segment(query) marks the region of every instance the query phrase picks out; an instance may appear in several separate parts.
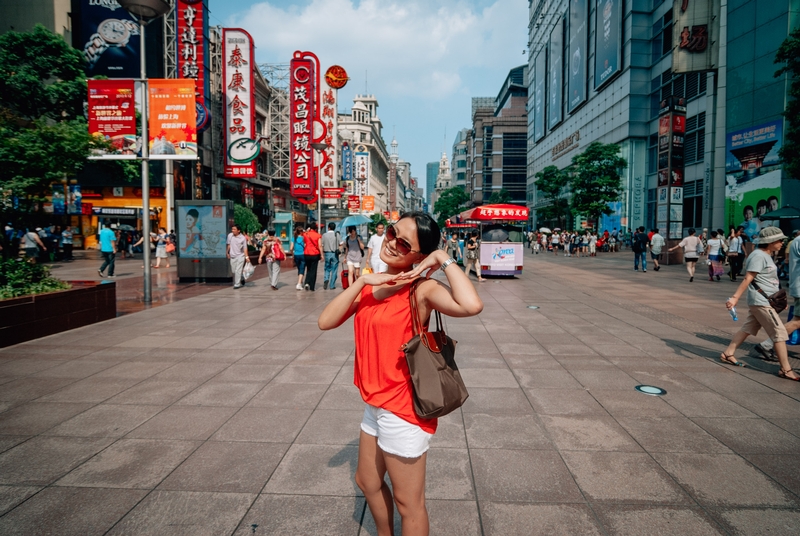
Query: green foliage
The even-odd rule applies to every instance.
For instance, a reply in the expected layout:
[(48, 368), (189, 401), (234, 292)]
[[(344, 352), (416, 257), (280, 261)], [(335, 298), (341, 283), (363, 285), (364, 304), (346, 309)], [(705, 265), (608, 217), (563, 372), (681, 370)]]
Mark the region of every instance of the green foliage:
[(488, 200), (487, 199), (487, 204), (503, 204), (511, 202), (511, 196), (509, 192), (505, 189), (500, 189), (502, 190), (493, 191)]
[(452, 187), (443, 191), (435, 203), (433, 213), (436, 218), (440, 228), (444, 228), (445, 224), (445, 220), (465, 210), (470, 198), (464, 189), (460, 187)]
[(564, 226), (566, 219), (566, 214), (569, 209), (569, 203), (563, 196), (570, 181), (570, 177), (568, 172), (552, 165), (546, 167), (534, 175), (536, 179), (535, 184), (537, 190), (551, 204), (537, 209), (537, 214), (540, 220), (555, 220), (560, 226)]
[(249, 208), (243, 205), (235, 204), (234, 207), (234, 221), (241, 231), (249, 236), (254, 234), (261, 230), (261, 225), (255, 213)]
[(790, 82), (786, 107), (783, 114), (786, 118), (786, 126), (783, 143), (779, 153), (788, 176), (800, 180), (800, 25), (792, 31), (787, 39), (782, 43), (777, 52), (774, 62), (785, 64), (775, 73), (775, 77), (780, 77), (787, 73)]
[(614, 212), (608, 205), (617, 201), (621, 198), (622, 186), (620, 173), (627, 165), (627, 161), (617, 153), (621, 150), (617, 144), (604, 144), (600, 142), (593, 142), (581, 153), (573, 156), (574, 173), (571, 180), (572, 192), (572, 207), (573, 211), (597, 222), (602, 214), (609, 215)]
[(388, 222), (382, 213), (376, 213), (371, 216), (371, 221), (368, 225), (370, 235), (375, 234), (377, 225), (380, 224), (387, 226)]
[(71, 287), (68, 283), (50, 277), (49, 268), (43, 265), (33, 264), (16, 259), (0, 260), (0, 299), (4, 299), (67, 289)]

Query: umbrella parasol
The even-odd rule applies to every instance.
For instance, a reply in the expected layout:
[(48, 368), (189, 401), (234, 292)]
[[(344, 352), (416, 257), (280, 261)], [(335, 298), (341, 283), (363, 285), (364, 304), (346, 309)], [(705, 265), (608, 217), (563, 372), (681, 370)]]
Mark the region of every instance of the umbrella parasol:
[(120, 230), (125, 231), (134, 231), (135, 229), (134, 227), (128, 224), (121, 224), (116, 227)]
[(345, 229), (350, 226), (356, 226), (369, 223), (373, 220), (369, 217), (361, 214), (357, 214), (346, 217), (341, 223), (341, 227)]
[(539, 227), (539, 232), (542, 233), (548, 233), (548, 234), (552, 232), (549, 228), (545, 227), (541, 227), (540, 229)]
[(762, 221), (767, 220), (790, 219), (795, 219), (800, 218), (800, 211), (799, 209), (786, 205), (782, 208), (763, 214), (758, 218)]
[(557, 227), (552, 230), (555, 232), (557, 232), (562, 230), (563, 229)]

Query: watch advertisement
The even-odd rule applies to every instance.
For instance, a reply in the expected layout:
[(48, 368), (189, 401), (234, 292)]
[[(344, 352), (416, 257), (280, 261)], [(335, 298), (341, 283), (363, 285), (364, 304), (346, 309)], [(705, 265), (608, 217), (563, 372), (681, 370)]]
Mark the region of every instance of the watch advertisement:
[(96, 156), (113, 159), (119, 157), (136, 158), (136, 139), (137, 129), (134, 81), (125, 79), (113, 80), (100, 80), (88, 79), (88, 127), (90, 135), (102, 137), (112, 145), (111, 151), (103, 151)]
[(534, 62), (534, 85), (535, 89), (534, 100), (534, 122), (534, 138), (536, 142), (545, 136), (545, 108), (546, 98), (545, 91), (547, 74), (546, 70), (547, 50), (544, 46), (539, 52)]
[(621, 70), (622, 0), (598, 0), (596, 12), (595, 52), (595, 75), (594, 86), (596, 90), (606, 83), (616, 73)]
[(563, 71), (562, 61), (563, 51), (563, 24), (560, 18), (554, 28), (550, 36), (549, 53), (549, 71), (550, 71), (548, 92), (549, 102), (549, 115), (548, 128), (551, 130), (562, 121)]
[(195, 103), (195, 80), (173, 79), (150, 79), (148, 83), (148, 100), (149, 114), (148, 131), (150, 154), (150, 160), (197, 160), (196, 108)]
[(588, 36), (588, 0), (571, 0), (569, 7), (568, 66), (568, 109), (571, 114), (576, 107), (585, 101), (587, 97), (586, 65)]
[(73, 43), (83, 54), (87, 62), (86, 69), (87, 78), (101, 75), (110, 78), (138, 78), (140, 74), (140, 58), (139, 51), (140, 45), (139, 26), (135, 21), (119, 4), (116, 0), (72, 0), (72, 20), (78, 22)]

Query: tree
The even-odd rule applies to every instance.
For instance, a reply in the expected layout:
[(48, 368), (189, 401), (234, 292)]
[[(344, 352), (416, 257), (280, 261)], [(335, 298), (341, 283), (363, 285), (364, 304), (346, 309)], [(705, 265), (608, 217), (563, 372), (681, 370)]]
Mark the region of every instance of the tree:
[(785, 63), (775, 74), (775, 78), (787, 74), (790, 81), (789, 90), (789, 96), (783, 116), (787, 118), (783, 143), (779, 153), (788, 176), (800, 180), (800, 25), (792, 31), (787, 39), (782, 43), (777, 52), (774, 63)]
[(549, 205), (537, 209), (537, 214), (541, 220), (554, 220), (560, 225), (565, 225), (565, 217), (569, 207), (568, 201), (563, 198), (564, 191), (570, 181), (570, 177), (568, 173), (551, 164), (535, 174), (536, 179), (535, 184), (537, 192), (541, 193), (545, 200), (549, 201)]
[[(60, 37), (38, 24), (31, 32), (9, 32), (0, 36), (0, 181), (3, 199), (16, 198), (20, 210), (28, 210), (48, 193), (51, 184), (79, 171), (93, 149), (106, 146), (105, 142), (89, 135), (83, 111), (87, 90), (84, 68), (85, 61), (80, 52), (72, 48)], [(13, 204), (4, 203), (4, 210), (9, 210)]]
[(572, 190), (572, 210), (599, 224), (599, 219), (602, 214), (609, 215), (614, 212), (608, 205), (621, 199), (622, 187), (620, 171), (627, 166), (627, 161), (617, 153), (621, 150), (617, 144), (604, 144), (600, 142), (593, 142), (581, 153), (573, 157), (572, 161), (575, 168), (571, 182)]
[(250, 236), (256, 233), (261, 229), (261, 225), (257, 216), (251, 209), (246, 206), (239, 204), (234, 204), (234, 222), (242, 232)]
[(441, 193), (435, 203), (433, 212), (440, 227), (444, 229), (445, 220), (465, 210), (467, 204), (471, 198), (462, 187), (451, 187)]
[(511, 196), (509, 192), (505, 189), (500, 189), (502, 190), (493, 191), (487, 201), (487, 204), (503, 204), (507, 203), (511, 201)]

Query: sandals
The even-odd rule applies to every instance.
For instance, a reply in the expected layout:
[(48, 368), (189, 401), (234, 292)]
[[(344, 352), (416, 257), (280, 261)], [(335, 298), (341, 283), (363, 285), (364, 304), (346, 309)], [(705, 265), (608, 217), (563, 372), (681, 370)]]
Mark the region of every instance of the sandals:
[(800, 381), (800, 377), (796, 378), (789, 377), (787, 374), (793, 372), (794, 372), (792, 368), (785, 370), (781, 369), (778, 374), (779, 377), (782, 378), (794, 381)]
[(745, 364), (736, 360), (734, 355), (728, 355), (723, 352), (720, 356), (720, 360), (724, 363), (734, 366), (745, 367)]

